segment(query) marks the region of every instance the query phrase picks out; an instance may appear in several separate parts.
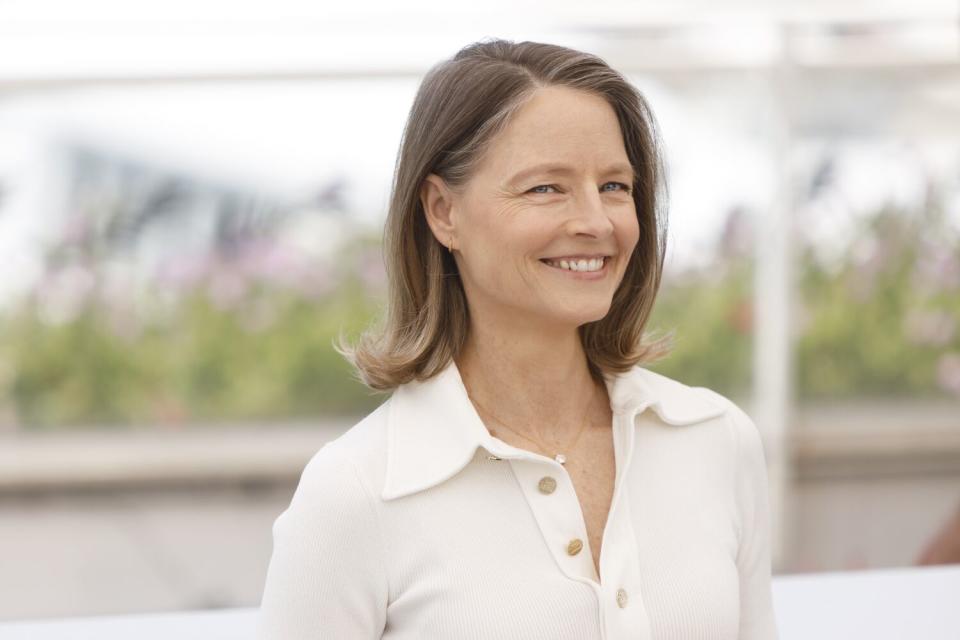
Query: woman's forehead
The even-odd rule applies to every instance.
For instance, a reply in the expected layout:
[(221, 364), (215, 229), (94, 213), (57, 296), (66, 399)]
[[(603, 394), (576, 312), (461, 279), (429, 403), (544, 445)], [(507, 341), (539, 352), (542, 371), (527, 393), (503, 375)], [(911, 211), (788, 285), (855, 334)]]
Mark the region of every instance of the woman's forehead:
[(601, 97), (580, 91), (566, 90), (564, 94), (536, 95), (513, 114), (504, 128), (496, 137), (503, 146), (514, 145), (523, 148), (535, 149), (540, 146), (561, 146), (567, 144), (580, 144), (600, 137), (620, 136), (619, 121), (613, 108)]

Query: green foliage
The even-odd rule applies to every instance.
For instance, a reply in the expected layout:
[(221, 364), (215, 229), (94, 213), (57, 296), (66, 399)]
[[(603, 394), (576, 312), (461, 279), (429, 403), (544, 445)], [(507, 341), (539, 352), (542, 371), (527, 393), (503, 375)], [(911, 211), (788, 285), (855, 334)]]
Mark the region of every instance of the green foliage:
[(690, 272), (668, 281), (662, 286), (649, 326), (658, 334), (673, 332), (673, 351), (665, 358), (646, 367), (693, 386), (705, 386), (729, 396), (745, 396), (749, 391), (751, 382), (752, 300), (752, 262), (744, 257), (733, 258), (721, 268), (708, 273)]
[(0, 376), (0, 395), (11, 398), (19, 422), (31, 429), (88, 425), (106, 426), (155, 425), (174, 427), (184, 424), (305, 418), (313, 416), (356, 415), (370, 410), (384, 400), (354, 380), (352, 368), (331, 346), (341, 329), (350, 338), (363, 329), (377, 311), (379, 302), (355, 261), (368, 255), (369, 240), (360, 239), (340, 257), (344, 272), (337, 277), (340, 286), (317, 301), (292, 292), (256, 284), (230, 306), (217, 305), (203, 287), (194, 288), (178, 298), (174, 312), (161, 314), (138, 327), (136, 320), (94, 302), (96, 290), (76, 316), (64, 323), (43, 322), (40, 305), (34, 298), (0, 323), (0, 363), (9, 363), (11, 374), (6, 382)]
[(165, 326), (152, 326), (132, 340), (114, 334), (98, 311), (92, 307), (68, 325), (49, 327), (33, 321), (28, 313), (21, 314), (4, 328), (3, 336), (13, 340), (5, 349), (15, 363), (16, 374), (10, 389), (21, 422), (32, 428), (79, 424), (115, 425), (239, 421), (354, 414), (374, 407), (383, 401), (352, 380), (349, 365), (331, 347), (341, 325), (349, 332), (359, 330), (374, 311), (373, 303), (346, 290), (322, 305), (295, 299), (283, 300), (276, 321), (268, 329), (253, 331), (239, 322), (245, 310), (223, 311), (198, 294), (184, 300), (179, 319)]
[(859, 233), (864, 251), (849, 251), (830, 270), (818, 262), (808, 248), (801, 259), (802, 271), (798, 285), (804, 317), (795, 346), (799, 392), (805, 398), (833, 399), (854, 396), (899, 396), (925, 397), (944, 396), (946, 390), (960, 395), (951, 366), (960, 350), (960, 293), (956, 281), (960, 249), (940, 209), (932, 206), (914, 215), (888, 208), (865, 220)]

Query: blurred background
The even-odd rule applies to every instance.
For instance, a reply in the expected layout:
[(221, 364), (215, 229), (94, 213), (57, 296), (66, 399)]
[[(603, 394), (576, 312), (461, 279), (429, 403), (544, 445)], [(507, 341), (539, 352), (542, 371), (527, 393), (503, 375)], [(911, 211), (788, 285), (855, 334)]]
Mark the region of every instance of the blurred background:
[(419, 81), (430, 66), (484, 36), (553, 42), (598, 54), (642, 89), (659, 120), (670, 171), (670, 237), (666, 277), (650, 329), (676, 332), (675, 353), (650, 369), (727, 394), (751, 414), (764, 436), (773, 502), (775, 575), (960, 562), (960, 16), (953, 0), (664, 3), (554, 1), (548, 5), (372, 1), (329, 6), (295, 0), (139, 3), (0, 0), (0, 620), (258, 605), (271, 549), (271, 523), (287, 505), (308, 457), (386, 399), (362, 388), (330, 343), (342, 327), (350, 337), (377, 318), (386, 292), (380, 238), (401, 131)]

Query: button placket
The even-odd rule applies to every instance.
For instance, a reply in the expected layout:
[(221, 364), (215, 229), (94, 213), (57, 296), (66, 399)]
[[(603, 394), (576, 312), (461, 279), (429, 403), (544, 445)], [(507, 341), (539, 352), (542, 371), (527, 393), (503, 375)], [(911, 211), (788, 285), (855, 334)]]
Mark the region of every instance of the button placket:
[(606, 613), (605, 628), (608, 637), (632, 637), (647, 640), (652, 637), (650, 622), (640, 587), (640, 566), (637, 539), (631, 514), (630, 494), (628, 480), (635, 442), (635, 423), (637, 412), (632, 410), (614, 416), (614, 435), (618, 466), (615, 493), (604, 536), (601, 572), (603, 576), (602, 599)]
[(569, 576), (599, 583), (590, 553), (583, 553), (587, 548), (585, 526), (579, 503), (569, 477), (562, 466), (540, 459), (516, 458), (511, 460), (511, 466), (539, 527), (545, 543), (560, 569)]

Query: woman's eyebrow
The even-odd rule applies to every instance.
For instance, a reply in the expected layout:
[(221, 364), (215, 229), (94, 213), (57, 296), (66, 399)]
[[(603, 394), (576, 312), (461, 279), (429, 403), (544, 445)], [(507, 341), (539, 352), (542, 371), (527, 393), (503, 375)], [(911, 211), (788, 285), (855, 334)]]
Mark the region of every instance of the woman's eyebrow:
[[(533, 175), (542, 174), (548, 174), (567, 175), (576, 173), (576, 170), (571, 166), (560, 163), (542, 163), (523, 170), (511, 177), (509, 181), (513, 183), (519, 182)], [(636, 175), (632, 166), (624, 163), (616, 163), (605, 168), (602, 173), (606, 175), (617, 173), (621, 173), (630, 177), (631, 182), (636, 181)]]

